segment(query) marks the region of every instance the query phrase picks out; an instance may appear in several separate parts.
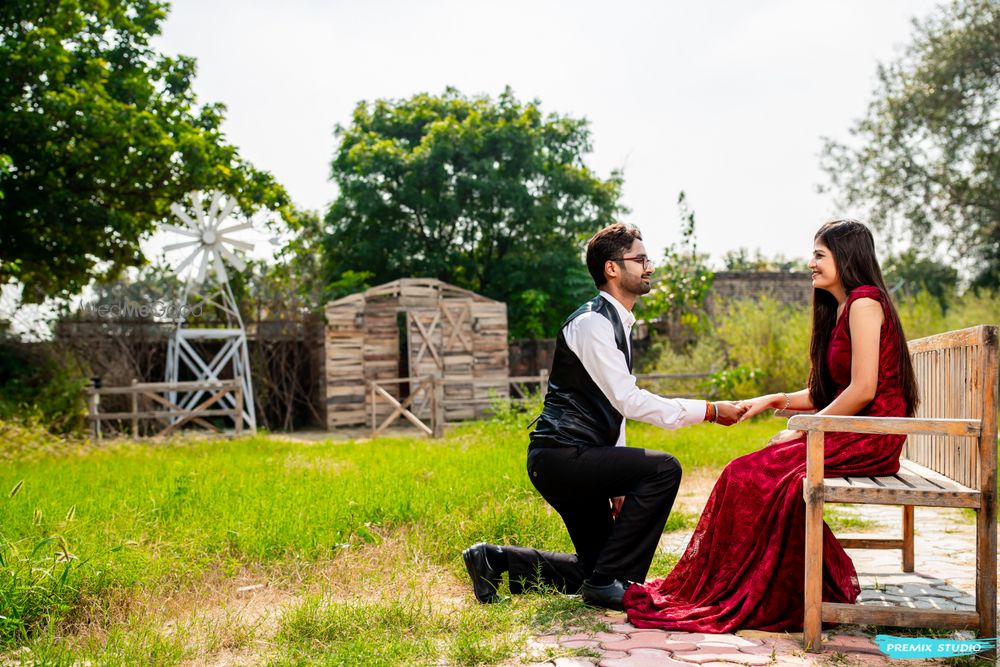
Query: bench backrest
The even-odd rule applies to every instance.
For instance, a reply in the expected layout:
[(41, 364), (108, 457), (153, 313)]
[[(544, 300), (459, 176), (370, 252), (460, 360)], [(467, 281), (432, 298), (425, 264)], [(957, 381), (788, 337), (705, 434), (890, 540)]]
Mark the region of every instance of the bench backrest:
[(997, 378), (998, 340), (996, 325), (982, 325), (910, 341), (909, 348), (919, 389), (920, 401), (916, 417), (973, 419), (982, 420), (982, 434), (978, 439), (935, 436), (909, 436), (903, 451), (903, 456), (967, 486), (981, 491), (996, 483), (997, 429)]

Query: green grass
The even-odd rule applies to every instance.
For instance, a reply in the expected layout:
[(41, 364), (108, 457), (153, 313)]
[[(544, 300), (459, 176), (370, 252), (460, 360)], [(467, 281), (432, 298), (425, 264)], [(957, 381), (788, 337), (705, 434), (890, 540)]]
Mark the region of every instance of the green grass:
[(839, 505), (824, 505), (824, 520), (835, 534), (850, 532), (860, 532), (869, 531), (879, 527), (878, 522), (851, 514), (846, 511)]
[[(460, 550), (477, 541), (531, 545), (558, 551), (572, 548), (561, 521), (532, 488), (524, 470), (527, 436), (520, 418), (507, 414), (504, 419), (458, 426), (441, 441), (400, 437), (367, 442), (297, 443), (260, 436), (236, 440), (121, 443), (102, 446), (42, 446), (26, 452), (22, 445), (0, 471), (0, 651), (26, 646), (52, 664), (87, 659), (101, 664), (146, 655), (150, 664), (173, 664), (219, 648), (220, 629), (208, 629), (159, 605), (158, 600), (187, 596), (214, 604), (213, 591), (252, 571), (295, 598), (266, 642), (264, 629), (230, 623), (224, 631), (226, 650), (268, 652), (277, 641), (286, 661), (337, 665), (338, 655), (363, 655), (371, 663), (422, 662), (438, 655), (455, 664), (493, 663), (515, 654), (553, 596), (530, 595), (496, 608), (479, 607), (465, 589)], [(629, 445), (668, 450), (689, 470), (707, 468), (716, 471), (731, 459), (760, 447), (782, 424), (776, 420), (760, 420), (728, 430), (708, 424), (669, 432), (641, 424), (629, 425)], [(443, 585), (462, 603), (442, 609), (428, 589)], [(368, 653), (349, 641), (364, 617), (377, 619), (364, 625)], [(691, 528), (696, 517), (676, 511), (666, 529)], [(673, 564), (670, 555), (658, 555), (650, 575), (663, 575)], [(341, 582), (338, 594), (323, 589), (324, 577)], [(590, 613), (577, 605), (571, 614), (578, 622)], [(387, 631), (401, 625), (409, 628), (403, 638)]]

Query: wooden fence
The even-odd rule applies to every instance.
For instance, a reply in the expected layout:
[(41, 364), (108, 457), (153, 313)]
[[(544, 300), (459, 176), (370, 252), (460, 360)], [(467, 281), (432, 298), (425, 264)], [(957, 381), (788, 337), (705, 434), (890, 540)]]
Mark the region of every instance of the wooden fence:
[[(372, 437), (378, 436), (401, 417), (429, 436), (440, 438), (446, 425), (444, 417), (444, 386), (448, 384), (468, 384), (468, 379), (452, 379), (427, 376), (384, 379), (368, 382), (368, 394), (367, 409), (370, 415)], [(548, 373), (543, 371), (538, 375), (509, 377), (511, 402), (526, 402), (529, 398), (528, 385), (537, 385), (540, 391), (544, 392), (548, 385)], [(674, 374), (652, 373), (635, 375), (637, 381), (706, 380), (712, 373), (705, 373)], [(411, 389), (408, 397), (398, 400), (383, 386), (409, 384)], [(379, 424), (377, 406), (379, 401), (388, 402), (393, 411)], [(495, 398), (472, 399), (474, 404), (490, 404)], [(429, 405), (429, 416), (422, 420), (418, 415), (425, 412)], [(682, 394), (673, 397), (690, 397)]]
[[(106, 424), (110, 433), (123, 434), (127, 428), (134, 439), (142, 435), (169, 435), (183, 426), (192, 423), (216, 433), (222, 433), (207, 417), (227, 417), (233, 420), (235, 436), (241, 435), (243, 430), (243, 397), (240, 377), (232, 380), (217, 382), (198, 381), (167, 383), (139, 383), (134, 381), (130, 386), (110, 387), (86, 387), (85, 391), (88, 407), (88, 417), (95, 437), (99, 440), (103, 438), (104, 430), (102, 423)], [(129, 397), (129, 410), (109, 412), (101, 412), (101, 396), (122, 395)], [(199, 392), (207, 397), (190, 409), (181, 408), (176, 399), (169, 398), (179, 393), (188, 394), (192, 392)], [(140, 430), (141, 420), (151, 421), (152, 427)], [(230, 407), (211, 407), (227, 402)]]

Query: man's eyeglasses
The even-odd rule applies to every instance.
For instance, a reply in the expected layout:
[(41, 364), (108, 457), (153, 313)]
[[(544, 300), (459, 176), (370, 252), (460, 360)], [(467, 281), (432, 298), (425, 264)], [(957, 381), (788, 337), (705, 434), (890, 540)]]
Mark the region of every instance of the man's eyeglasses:
[(631, 257), (623, 257), (619, 259), (613, 260), (617, 262), (632, 261), (636, 262), (640, 264), (645, 268), (652, 267), (653, 263), (651, 259), (646, 255), (638, 255)]

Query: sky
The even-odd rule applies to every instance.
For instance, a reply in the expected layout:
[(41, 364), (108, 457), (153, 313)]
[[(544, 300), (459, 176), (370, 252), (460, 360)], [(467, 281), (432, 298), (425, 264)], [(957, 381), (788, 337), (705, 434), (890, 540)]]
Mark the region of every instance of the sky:
[[(911, 19), (927, 16), (936, 4), (924, 0), (601, 2), (400, 0), (342, 1), (175, 0), (155, 46), (166, 53), (194, 56), (199, 66), (194, 88), (201, 102), (223, 102), (228, 108), (224, 130), (246, 159), (275, 175), (300, 207), (324, 212), (338, 192), (329, 177), (337, 124), (348, 124), (356, 104), (381, 98), (401, 99), (420, 92), (440, 93), (449, 85), (467, 94), (498, 95), (508, 84), (520, 100), (539, 99), (543, 111), (589, 119), (594, 151), (585, 160), (603, 178), (616, 168), (624, 169), (624, 221), (639, 225), (652, 257), (681, 237), (676, 198), (683, 189), (696, 216), (698, 246), (718, 263), (725, 252), (739, 247), (803, 259), (811, 252), (813, 232), (832, 215), (863, 216), (863, 211), (837, 210), (832, 196), (816, 192), (826, 178), (818, 164), (824, 136), (847, 141), (852, 122), (864, 114), (875, 87), (877, 64), (894, 60), (911, 37)], [(260, 235), (257, 254), (274, 248)]]
[[(381, 98), (402, 99), (420, 92), (439, 93), (450, 85), (469, 95), (498, 95), (508, 85), (520, 100), (538, 99), (544, 112), (588, 119), (594, 148), (585, 161), (602, 178), (619, 168), (624, 171), (623, 203), (631, 210), (622, 220), (640, 226), (650, 256), (660, 258), (666, 245), (681, 239), (676, 197), (683, 190), (695, 214), (698, 246), (718, 269), (725, 252), (741, 248), (796, 260), (810, 255), (814, 230), (832, 216), (863, 217), (864, 211), (837, 210), (832, 196), (816, 191), (826, 178), (818, 164), (824, 136), (846, 141), (853, 121), (863, 116), (875, 90), (877, 65), (894, 60), (911, 39), (912, 19), (926, 17), (937, 4), (928, 0), (616, 1), (375, 0), (175, 0), (153, 47), (167, 54), (193, 56), (198, 63), (194, 89), (202, 103), (221, 102), (228, 106), (223, 131), (255, 167), (272, 172), (299, 207), (324, 212), (338, 194), (328, 175), (336, 144), (334, 127), (348, 124), (356, 104)], [(51, 307), (20, 306), (19, 290), (5, 285), (0, 292), (0, 315), (14, 319), (14, 330), (47, 332), (43, 324)], [(265, 259), (278, 249), (271, 233), (259, 226), (238, 236), (256, 245), (251, 256)], [(149, 258), (158, 257), (165, 244), (187, 239), (161, 232), (142, 244)], [(175, 266), (183, 260), (183, 250), (167, 256)]]

